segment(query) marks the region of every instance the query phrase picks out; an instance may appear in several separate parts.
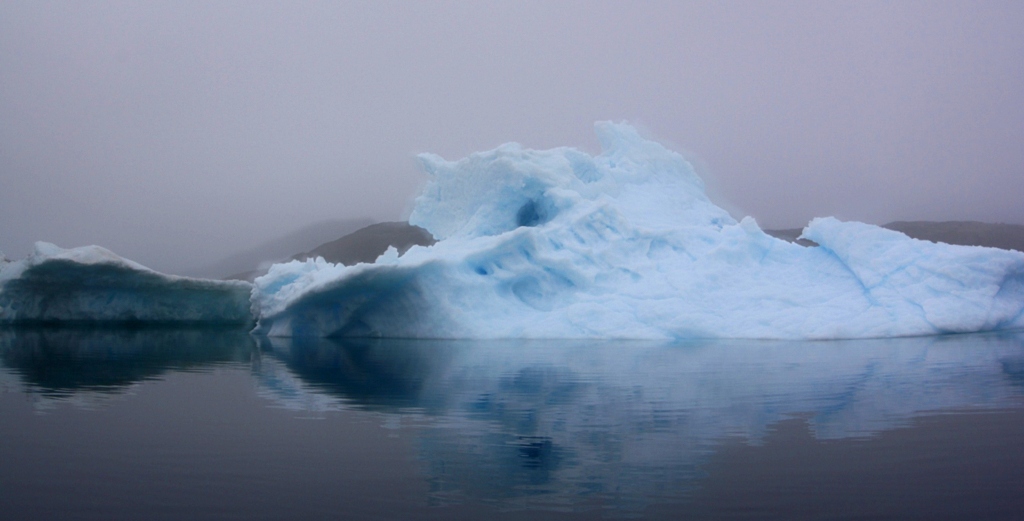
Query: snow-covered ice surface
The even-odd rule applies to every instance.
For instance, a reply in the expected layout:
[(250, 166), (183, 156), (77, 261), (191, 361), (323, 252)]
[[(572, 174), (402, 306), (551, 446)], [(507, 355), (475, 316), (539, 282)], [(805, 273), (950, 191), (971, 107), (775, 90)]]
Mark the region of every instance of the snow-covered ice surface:
[(32, 255), (23, 260), (0, 262), (0, 323), (208, 323), (245, 324), (253, 322), (250, 307), (251, 284), (239, 281), (216, 281), (161, 274), (97, 246), (63, 249), (48, 243), (38, 242)]
[(827, 218), (813, 219), (802, 235), (821, 246), (807, 248), (766, 235), (749, 216), (738, 222), (706, 197), (701, 179), (680, 155), (646, 139), (626, 124), (599, 123), (595, 126), (604, 152), (594, 157), (570, 147), (537, 152), (511, 143), (451, 163), (431, 154), (419, 157), (431, 180), (417, 200), (409, 222), (427, 228), (440, 242), (430, 247), (414, 247), (401, 257), (391, 250), (374, 263), (347, 267), (314, 260), (276, 265), (255, 283), (253, 306), (259, 321), (256, 332), (273, 336), (372, 336), (425, 338), (691, 338), (706, 337), (823, 339), (904, 336), (1006, 329), (1024, 326), (1024, 254), (1015, 251), (946, 245), (911, 239), (900, 233), (870, 225)]

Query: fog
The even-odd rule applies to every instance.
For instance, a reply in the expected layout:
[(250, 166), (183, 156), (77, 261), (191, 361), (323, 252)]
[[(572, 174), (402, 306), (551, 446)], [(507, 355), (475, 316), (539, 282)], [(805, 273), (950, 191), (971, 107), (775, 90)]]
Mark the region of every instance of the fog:
[(369, 218), (380, 221), (404, 219), (425, 176), (416, 168), (415, 153), (432, 151), (452, 160), (512, 140), (537, 149), (568, 145), (597, 153), (594, 120), (626, 120), (690, 158), (708, 183), (712, 198), (738, 216), (753, 215), (764, 228), (800, 227), (814, 216), (829, 215), (879, 224), (894, 220), (971, 220), (1024, 224), (1024, 3), (1016, 2), (609, 2), (52, 2), (8, 0), (0, 4), (0, 250), (13, 259), (27, 254), (36, 239), (70, 247), (96, 243), (160, 271), (185, 273), (318, 221)]

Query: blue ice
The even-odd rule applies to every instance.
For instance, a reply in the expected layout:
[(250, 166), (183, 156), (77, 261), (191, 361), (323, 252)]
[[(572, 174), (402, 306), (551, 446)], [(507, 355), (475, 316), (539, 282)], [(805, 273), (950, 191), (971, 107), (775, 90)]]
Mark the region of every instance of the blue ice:
[(162, 274), (94, 245), (64, 250), (50, 243), (39, 242), (30, 256), (23, 260), (13, 261), (0, 260), (0, 323), (138, 323), (251, 324), (253, 320), (250, 308), (251, 285), (247, 282), (206, 280)]
[(374, 263), (343, 266), (316, 260), (278, 264), (256, 281), (251, 300), (259, 322), (255, 332), (275, 336), (351, 336), (429, 338), (615, 338), (660, 339), (732, 337), (737, 338), (816, 339), (908, 336), (1024, 328), (1024, 254), (1015, 251), (931, 243), (868, 224), (819, 217), (809, 222), (802, 235), (819, 246), (805, 247), (767, 236), (750, 216), (737, 221), (707, 198), (702, 181), (684, 157), (644, 137), (629, 125), (604, 122), (595, 125), (603, 151), (594, 157), (573, 148), (530, 150), (513, 143), (451, 162), (427, 153), (419, 159), (430, 180), (416, 201), (409, 221), (430, 231), (439, 242), (429, 247), (416, 246), (401, 256), (391, 249)]

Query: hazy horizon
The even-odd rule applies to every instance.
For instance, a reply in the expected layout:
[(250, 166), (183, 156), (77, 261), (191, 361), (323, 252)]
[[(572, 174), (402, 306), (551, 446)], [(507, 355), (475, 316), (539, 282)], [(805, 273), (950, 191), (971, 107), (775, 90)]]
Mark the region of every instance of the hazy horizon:
[(403, 220), (425, 177), (416, 167), (415, 154), (430, 151), (452, 160), (514, 140), (534, 149), (567, 146), (598, 152), (592, 126), (598, 120), (628, 121), (692, 161), (706, 180), (712, 199), (738, 217), (752, 214), (763, 228), (795, 228), (823, 215), (881, 224), (896, 220), (968, 220), (1024, 224), (1024, 12), (1024, 4), (1013, 2), (754, 2), (728, 5), (715, 2), (650, 2), (642, 6), (609, 2), (433, 2), (429, 3), (115, 2), (72, 3), (7, 1), (0, 5), (0, 215), (0, 251), (19, 259), (40, 239), (66, 247), (97, 244), (158, 270), (173, 273), (209, 264), (315, 222), (364, 218), (382, 221)]

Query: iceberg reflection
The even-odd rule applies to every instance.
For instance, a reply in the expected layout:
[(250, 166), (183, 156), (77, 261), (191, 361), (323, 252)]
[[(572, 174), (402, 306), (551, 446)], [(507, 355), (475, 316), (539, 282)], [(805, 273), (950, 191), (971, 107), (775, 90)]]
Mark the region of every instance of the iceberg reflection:
[(260, 338), (262, 358), (256, 373), (264, 395), (294, 409), (350, 408), (377, 411), (387, 424), (403, 426), (415, 434), (435, 503), (458, 501), (468, 498), (525, 506), (575, 504), (587, 496), (612, 501), (674, 494), (693, 486), (703, 462), (727, 439), (739, 437), (759, 445), (773, 426), (786, 419), (804, 418), (816, 439), (863, 437), (903, 426), (922, 415), (952, 410), (1020, 408), (1024, 394), (1024, 332), (827, 342), (723, 341), (680, 343), (601, 341), (429, 341)]
[(90, 407), (127, 392), (139, 382), (157, 378), (168, 372), (201, 370), (224, 363), (249, 362), (255, 344), (245, 331), (233, 330), (164, 328), (146, 329), (102, 328), (2, 328), (0, 332), (0, 373), (7, 386), (21, 387), (42, 407), (60, 402), (68, 402)]

